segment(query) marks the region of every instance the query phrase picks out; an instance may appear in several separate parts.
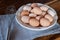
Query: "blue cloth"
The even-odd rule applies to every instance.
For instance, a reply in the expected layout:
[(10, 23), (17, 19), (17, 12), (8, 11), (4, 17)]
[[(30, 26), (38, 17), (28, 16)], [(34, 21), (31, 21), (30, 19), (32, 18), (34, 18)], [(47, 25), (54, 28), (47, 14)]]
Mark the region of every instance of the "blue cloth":
[(9, 27), (11, 27), (10, 31), (11, 31), (10, 37), (11, 35), (11, 40), (31, 40), (37, 37), (46, 36), (47, 35), (60, 33), (60, 25), (58, 23), (53, 27), (47, 30), (41, 31), (33, 31), (26, 29), (22, 27), (16, 22), (15, 18), (15, 14), (12, 14), (8, 15), (0, 15), (0, 40), (7, 40), (7, 38)]

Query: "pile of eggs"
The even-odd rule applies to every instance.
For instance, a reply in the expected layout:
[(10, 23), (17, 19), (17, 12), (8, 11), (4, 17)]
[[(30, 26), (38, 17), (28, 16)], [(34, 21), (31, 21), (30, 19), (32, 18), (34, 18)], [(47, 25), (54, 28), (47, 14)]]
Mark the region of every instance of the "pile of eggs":
[(36, 3), (32, 3), (29, 7), (29, 5), (25, 5), (23, 8), (22, 12), (19, 14), (21, 14), (20, 17), (21, 15), (21, 20), (23, 23), (31, 25), (31, 27), (42, 27), (40, 26), (45, 27), (46, 27), (50, 26), (54, 19), (53, 20), (53, 15), (51, 15), (49, 14), (53, 12), (49, 12), (49, 10), (47, 9), (50, 9), (45, 6), (40, 6)]

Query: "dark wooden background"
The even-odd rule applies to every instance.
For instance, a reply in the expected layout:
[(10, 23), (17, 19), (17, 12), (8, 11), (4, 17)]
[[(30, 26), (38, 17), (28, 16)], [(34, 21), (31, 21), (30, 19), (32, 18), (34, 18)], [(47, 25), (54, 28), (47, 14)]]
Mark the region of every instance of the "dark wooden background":
[(24, 4), (37, 2), (41, 3), (45, 3), (50, 1), (52, 0), (0, 0), (0, 15), (7, 14), (6, 11), (9, 6), (14, 6), (16, 10), (22, 5)]

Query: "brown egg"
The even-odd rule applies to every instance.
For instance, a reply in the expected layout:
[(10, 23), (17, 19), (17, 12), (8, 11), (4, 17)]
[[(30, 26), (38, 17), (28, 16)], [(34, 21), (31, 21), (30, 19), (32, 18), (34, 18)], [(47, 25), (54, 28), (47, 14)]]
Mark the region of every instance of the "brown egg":
[(53, 17), (51, 15), (47, 14), (46, 13), (45, 18), (47, 18), (51, 23), (53, 21)]
[(23, 7), (23, 10), (31, 11), (32, 8), (30, 8), (32, 7), (27, 5)]
[(24, 16), (29, 15), (29, 12), (25, 10), (21, 12), (21, 16)]
[(30, 25), (35, 27), (38, 26), (39, 26), (39, 21), (33, 18), (31, 19), (30, 19), (29, 23)]
[(39, 20), (40, 20), (41, 16), (37, 16), (36, 19)]
[(33, 13), (30, 13), (29, 16), (32, 17), (36, 17), (37, 15)]
[(42, 14), (42, 10), (40, 8), (36, 7), (35, 7), (30, 11), (33, 12), (33, 13), (38, 15)]
[(29, 22), (30, 17), (28, 16), (22, 16), (21, 18), (22, 22), (26, 23), (30, 23)]
[(40, 22), (41, 26), (46, 27), (50, 25), (50, 21), (45, 18), (41, 18), (43, 19), (40, 19)]
[(43, 11), (47, 11), (49, 9), (47, 7), (43, 6), (42, 6), (39, 8)]
[(49, 10), (46, 12), (48, 13), (53, 17), (57, 14), (53, 12), (55, 11)]
[(37, 7), (38, 6), (37, 3), (33, 3), (32, 2), (31, 7)]
[(46, 13), (44, 10), (41, 15), (44, 16)]

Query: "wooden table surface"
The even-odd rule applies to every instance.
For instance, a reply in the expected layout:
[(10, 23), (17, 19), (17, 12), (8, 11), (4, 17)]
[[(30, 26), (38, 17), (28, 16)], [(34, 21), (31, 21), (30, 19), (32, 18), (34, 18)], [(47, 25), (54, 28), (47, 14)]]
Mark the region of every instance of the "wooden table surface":
[[(30, 2), (33, 3), (31, 2), (36, 2), (45, 3), (50, 1), (52, 0), (46, 0), (48, 1), (42, 0), (44, 1), (39, 0), (35, 1), (37, 0), (28, 0), (30, 1), (26, 0), (17, 0), (19, 1), (15, 0), (9, 0), (11, 1), (7, 0), (1, 0), (0, 3), (0, 15), (7, 14), (6, 11), (7, 9), (6, 8), (10, 6), (14, 6), (16, 9), (16, 10), (22, 5)], [(60, 25), (60, 0), (56, 2), (49, 5), (50, 6), (55, 9), (58, 15), (58, 22)], [(55, 34), (57, 35), (49, 35), (44, 37), (40, 37), (33, 40), (53, 40), (59, 37), (60, 37), (60, 34)]]

